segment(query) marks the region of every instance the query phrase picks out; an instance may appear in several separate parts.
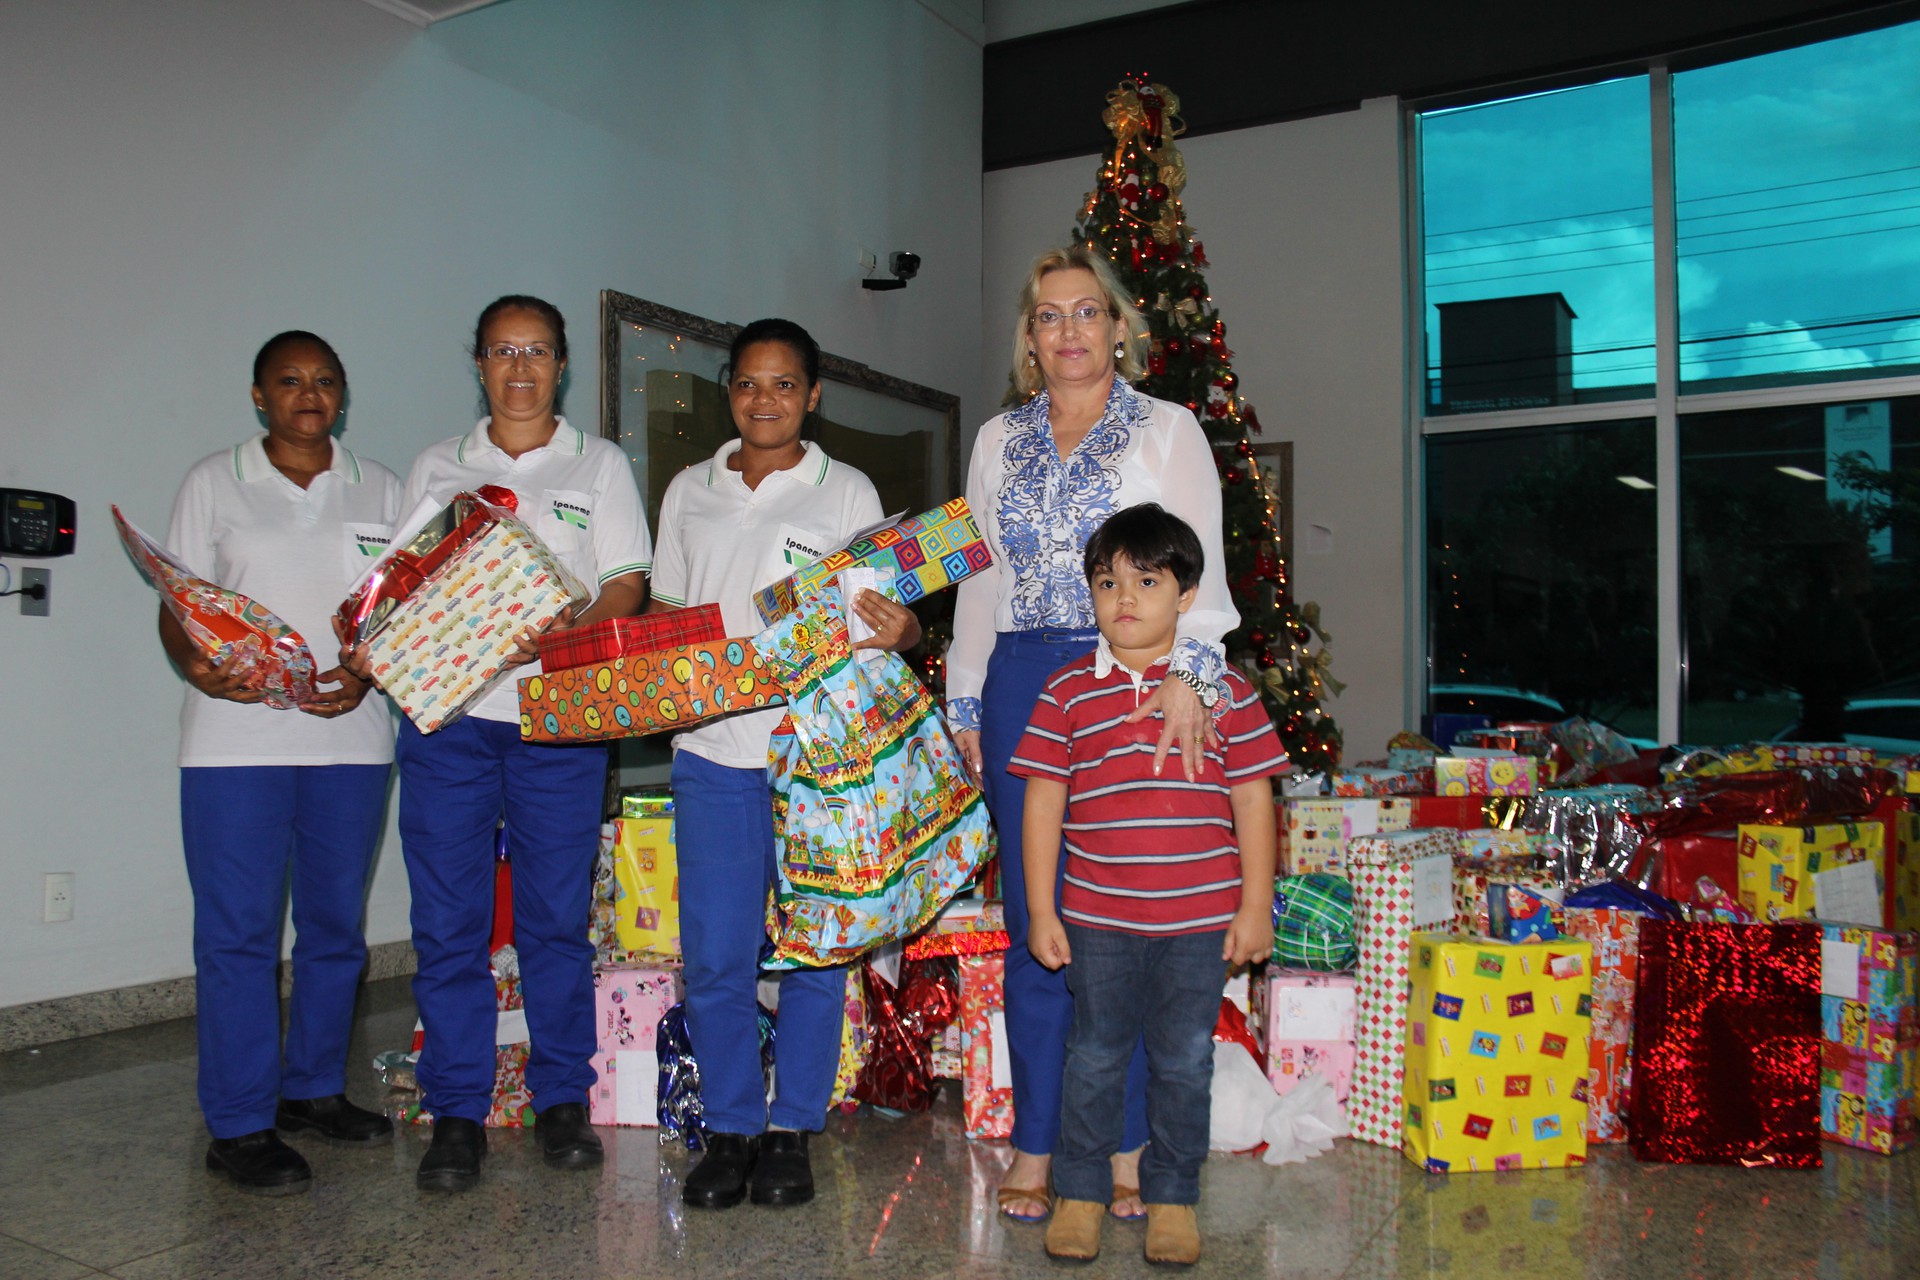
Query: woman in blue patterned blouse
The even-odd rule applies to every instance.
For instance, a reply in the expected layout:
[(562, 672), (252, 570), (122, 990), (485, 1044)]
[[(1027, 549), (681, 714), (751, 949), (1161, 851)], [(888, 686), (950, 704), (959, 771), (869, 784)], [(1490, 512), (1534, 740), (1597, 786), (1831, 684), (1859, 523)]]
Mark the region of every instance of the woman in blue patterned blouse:
[[(1034, 1223), (1047, 1217), (1050, 1159), (1057, 1135), (1065, 1045), (1073, 1008), (1064, 973), (1039, 966), (1025, 947), (1028, 918), (1021, 852), (1024, 782), (1005, 770), (1047, 676), (1094, 648), (1098, 635), (1081, 557), (1088, 538), (1114, 511), (1156, 501), (1200, 533), (1207, 561), (1194, 606), (1182, 617), (1170, 677), (1134, 716), (1164, 718), (1155, 767), (1181, 767), (1192, 778), (1225, 662), (1221, 639), (1239, 623), (1224, 580), (1220, 492), (1211, 450), (1191, 411), (1135, 392), (1128, 380), (1141, 377), (1147, 326), (1101, 256), (1076, 246), (1044, 253), (1034, 262), (1020, 297), (1013, 344), (1014, 384), (1025, 403), (983, 425), (973, 449), (965, 493), (993, 553), (993, 567), (960, 585), (947, 673), (950, 720), (969, 766), (981, 777), (997, 829), (1010, 945), (1005, 970), (1006, 1015), (1014, 1097), (1013, 1162), (998, 1195), (1002, 1214)], [(1146, 1139), (1144, 1055), (1137, 1052), (1128, 1091), (1126, 1137), (1113, 1160), (1115, 1216), (1140, 1217), (1137, 1159)]]

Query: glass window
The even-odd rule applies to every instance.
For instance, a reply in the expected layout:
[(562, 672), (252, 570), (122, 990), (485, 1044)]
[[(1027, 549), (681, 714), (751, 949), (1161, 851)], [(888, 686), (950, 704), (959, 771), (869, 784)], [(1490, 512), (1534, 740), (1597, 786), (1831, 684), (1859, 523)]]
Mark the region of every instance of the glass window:
[(1920, 372), (1920, 73), (1920, 24), (1909, 24), (1674, 75), (1672, 96), (1682, 387), (1695, 392)]
[(1420, 115), (1421, 190), (1426, 304), (1425, 362), (1428, 415), (1649, 396), (1654, 380), (1650, 110), (1645, 76)]
[(1753, 408), (1681, 417), (1681, 484), (1687, 686), (1682, 733), (1689, 742), (1714, 743), (1783, 736), (1822, 741), (1905, 736), (1892, 731), (1920, 720), (1920, 597), (1915, 588), (1920, 538), (1920, 397)]
[(1437, 435), (1426, 439), (1428, 616), (1431, 698), (1435, 710), (1464, 709), (1468, 699), (1535, 707), (1528, 719), (1551, 718), (1541, 707), (1597, 718), (1636, 738), (1655, 737), (1657, 613), (1655, 549), (1654, 432), (1651, 418), (1628, 421)]

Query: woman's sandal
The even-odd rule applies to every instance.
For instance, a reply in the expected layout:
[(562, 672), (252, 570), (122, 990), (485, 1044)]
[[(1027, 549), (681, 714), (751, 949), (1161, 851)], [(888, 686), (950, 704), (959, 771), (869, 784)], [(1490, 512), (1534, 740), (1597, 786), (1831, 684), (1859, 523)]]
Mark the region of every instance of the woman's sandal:
[(1110, 1209), (1111, 1216), (1120, 1221), (1141, 1221), (1147, 1216), (1143, 1206), (1137, 1213), (1125, 1214), (1119, 1213), (1117, 1207), (1120, 1202), (1130, 1199), (1139, 1201), (1140, 1191), (1138, 1187), (1115, 1184), (1112, 1190)]
[[(1034, 1225), (1045, 1223), (1052, 1213), (1052, 1202), (1046, 1187), (1011, 1187), (1001, 1186), (996, 1193), (999, 1213), (1010, 1221), (1023, 1224)], [(1015, 1211), (1016, 1206), (1037, 1206), (1040, 1212), (1036, 1214)]]

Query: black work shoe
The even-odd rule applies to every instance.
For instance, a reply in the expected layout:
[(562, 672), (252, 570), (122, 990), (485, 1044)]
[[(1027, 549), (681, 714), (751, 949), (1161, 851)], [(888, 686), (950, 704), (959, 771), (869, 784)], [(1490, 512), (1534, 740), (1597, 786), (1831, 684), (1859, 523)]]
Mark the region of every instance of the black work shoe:
[(753, 1171), (760, 1143), (758, 1138), (740, 1134), (710, 1133), (706, 1135), (707, 1150), (700, 1162), (688, 1176), (683, 1189), (683, 1199), (688, 1205), (721, 1210), (737, 1204), (746, 1196), (748, 1179)]
[(394, 1131), (392, 1123), (385, 1115), (358, 1107), (341, 1094), (305, 1100), (282, 1099), (276, 1114), (276, 1128), (289, 1132), (313, 1131), (326, 1141), (341, 1145), (364, 1146), (382, 1145), (392, 1140)]
[(574, 1170), (596, 1167), (604, 1161), (601, 1141), (591, 1126), (586, 1105), (579, 1103), (565, 1103), (556, 1105), (536, 1114), (535, 1129), (545, 1162), (551, 1167)]
[(478, 1122), (458, 1117), (439, 1117), (434, 1124), (432, 1141), (417, 1170), (416, 1183), (420, 1190), (436, 1192), (456, 1192), (468, 1190), (477, 1183), (487, 1144), (484, 1129)]
[(814, 1199), (815, 1190), (808, 1152), (808, 1133), (771, 1130), (761, 1136), (759, 1156), (751, 1178), (751, 1199), (754, 1204), (772, 1206), (789, 1206), (802, 1204)]
[(310, 1191), (312, 1175), (309, 1165), (301, 1155), (282, 1141), (274, 1130), (269, 1129), (235, 1138), (213, 1140), (206, 1153), (205, 1164), (209, 1171), (223, 1174), (245, 1193), (269, 1196), (291, 1195)]

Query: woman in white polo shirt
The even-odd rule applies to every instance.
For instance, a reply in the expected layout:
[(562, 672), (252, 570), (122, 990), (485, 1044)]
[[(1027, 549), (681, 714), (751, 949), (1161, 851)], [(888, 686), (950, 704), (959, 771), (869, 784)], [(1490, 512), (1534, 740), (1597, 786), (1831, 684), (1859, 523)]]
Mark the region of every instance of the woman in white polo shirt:
[[(768, 762), (769, 736), (784, 714), (778, 707), (714, 721), (675, 736), (672, 770), (689, 1034), (699, 1060), (708, 1150), (683, 1187), (687, 1204), (727, 1208), (748, 1196), (763, 1206), (802, 1204), (814, 1195), (806, 1134), (822, 1129), (838, 1061), (845, 988), (845, 969), (795, 970), (782, 975), (773, 1101), (766, 1098), (757, 1043), (756, 983), (775, 855)], [(751, 593), (840, 546), (884, 514), (868, 478), (801, 437), (805, 421), (821, 400), (819, 347), (800, 325), (776, 318), (746, 325), (733, 341), (726, 373), (730, 410), (739, 437), (675, 477), (664, 495), (653, 581), (653, 611), (708, 602), (719, 603), (729, 636), (759, 631)], [(868, 590), (854, 604), (875, 634), (855, 647), (902, 650), (917, 642), (921, 631), (913, 612)]]
[[(411, 915), (418, 968), (413, 988), (425, 1035), (416, 1072), (436, 1127), (415, 1179), (423, 1191), (462, 1191), (478, 1181), (495, 1073), (496, 1007), (488, 954), (493, 902), (495, 834), (503, 818), (512, 866), (514, 923), (530, 1038), (527, 1084), (535, 1099), (537, 1140), (546, 1163), (562, 1169), (590, 1169), (603, 1159), (586, 1107), (596, 1041), (588, 919), (591, 878), (603, 809), (608, 752), (604, 745), (541, 746), (520, 740), (517, 681), (506, 678), (453, 723), (425, 736), (403, 718), (398, 743), (401, 835), (411, 888)], [(414, 524), (461, 492), (493, 484), (514, 491), (518, 515), (595, 595), (590, 605), (562, 625), (582, 625), (639, 612), (653, 549), (628, 459), (614, 443), (578, 430), (555, 411), (568, 351), (564, 319), (549, 302), (510, 294), (485, 307), (476, 325), (473, 354), (490, 413), (469, 432), (428, 447), (417, 459), (406, 482), (403, 509)], [(521, 636), (523, 674), (538, 673), (533, 636)]]
[[(366, 954), (363, 923), (367, 878), (383, 821), (394, 734), (385, 701), (365, 698), (368, 685), (339, 668), (319, 674), (320, 696), (298, 711), (273, 710), (198, 652), (173, 614), (160, 609), (162, 644), (188, 681), (179, 754), (184, 851), (193, 894), (200, 1102), (212, 1138), (205, 1164), (250, 1193), (283, 1194), (307, 1190), (312, 1176), (306, 1161), (275, 1132), (309, 1130), (335, 1143), (374, 1144), (390, 1140), (393, 1128), (383, 1115), (353, 1106), (344, 1096), (345, 1060), (355, 994)], [(198, 462), (188, 473), (173, 507), (167, 546), (199, 575), (256, 599), (296, 629), (317, 652), (330, 652), (331, 616), (352, 583), (385, 547), (400, 501), (400, 481), (382, 465), (358, 457), (332, 437), (347, 395), (345, 369), (330, 345), (312, 333), (290, 330), (267, 341), (254, 360), (252, 398), (267, 432)], [(293, 984), (284, 1054), (281, 1048), (278, 961), (289, 864), (292, 872)]]

